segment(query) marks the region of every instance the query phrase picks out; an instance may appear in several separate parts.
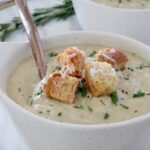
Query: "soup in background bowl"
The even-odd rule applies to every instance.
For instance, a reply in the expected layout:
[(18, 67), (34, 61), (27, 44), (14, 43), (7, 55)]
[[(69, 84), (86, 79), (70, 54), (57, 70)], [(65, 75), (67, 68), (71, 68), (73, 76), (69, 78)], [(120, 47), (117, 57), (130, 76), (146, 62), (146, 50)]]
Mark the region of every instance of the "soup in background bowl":
[[(127, 7), (123, 7), (124, 5), (120, 5), (123, 6), (120, 8), (111, 6), (112, 2), (114, 5), (119, 2), (117, 0), (112, 1), (107, 5), (103, 5), (108, 2), (110, 0), (100, 0), (96, 2), (91, 0), (73, 0), (73, 3), (77, 17), (78, 20), (82, 28), (86, 30), (110, 32), (116, 33), (128, 36), (143, 42), (147, 44), (150, 44), (150, 32), (149, 30), (150, 22), (148, 21), (150, 17), (150, 11), (149, 6), (148, 8), (150, 2), (148, 0), (145, 7), (147, 9), (140, 9), (140, 7), (137, 7), (133, 9)], [(139, 1), (135, 4), (140, 4), (143, 2)], [(122, 4), (124, 1), (126, 0), (122, 0)], [(102, 1), (104, 4), (101, 4)], [(132, 3), (132, 1), (128, 3)], [(135, 0), (133, 0), (134, 3)]]
[(97, 3), (100, 3), (101, 4), (110, 6), (118, 8), (125, 8), (140, 9), (145, 9), (150, 8), (150, 0), (91, 0)]
[[(37, 83), (39, 80), (35, 72), (36, 68), (32, 70), (32, 65), (31, 52), (30, 47), (28, 43), (13, 43), (8, 45), (8, 43), (1, 43), (0, 46), (1, 51), (0, 60), (1, 58), (0, 70), (1, 74), (0, 79), (0, 88), (1, 86), (0, 95), (1, 99), (10, 113), (15, 123), (27, 142), (31, 147), (31, 149), (51, 149), (58, 150), (63, 148), (66, 150), (73, 150), (80, 149), (84, 150), (91, 149), (112, 149), (119, 150), (123, 148), (135, 149), (135, 147), (140, 149), (142, 145), (149, 146), (149, 142), (150, 128), (149, 129), (150, 118), (147, 107), (146, 112), (148, 114), (127, 121), (117, 120), (119, 123), (114, 123), (106, 124), (113, 115), (117, 112), (117, 116), (123, 112), (133, 110), (133, 114), (139, 113), (130, 107), (129, 110), (121, 106), (126, 106), (125, 104), (117, 107), (120, 109), (109, 116), (108, 120), (99, 120), (93, 123), (91, 118), (91, 123), (80, 119), (80, 122), (63, 120), (63, 122), (57, 118), (67, 115), (67, 111), (61, 115), (57, 115), (60, 111), (60, 109), (63, 104), (58, 105), (53, 101), (49, 100), (49, 102), (55, 103), (56, 109), (53, 109), (53, 114), (57, 119), (49, 117), (52, 120), (45, 119), (39, 112), (40, 116), (39, 116), (32, 113), (23, 108), (29, 105), (28, 100), (26, 102), (24, 97), (28, 98), (32, 92), (33, 87), (27, 88), (22, 88), (28, 86), (32, 82)], [(128, 56), (130, 61), (129, 62), (127, 72), (135, 76), (142, 73), (146, 75), (149, 70), (146, 68), (139, 70), (135, 67), (142, 63), (149, 63), (150, 53), (150, 48), (147, 46), (132, 39), (121, 36), (106, 33), (90, 32), (77, 32), (73, 33), (69, 33), (58, 35), (44, 39), (43, 42), (46, 49), (55, 47), (59, 51), (64, 49), (67, 45), (73, 45), (83, 49), (87, 49), (87, 56), (91, 54), (94, 47), (97, 49), (102, 45), (115, 48), (127, 51), (125, 52)], [(110, 104), (107, 109), (106, 110), (99, 99), (93, 100), (94, 101), (99, 103), (96, 105), (92, 104), (93, 112), (89, 111), (90, 109), (84, 105), (85, 110), (83, 110), (86, 113), (90, 116), (92, 113), (101, 118), (103, 118), (103, 114), (110, 110)], [(133, 99), (133, 102), (138, 101), (140, 113), (142, 109), (140, 106), (146, 107), (150, 104), (147, 94), (144, 99), (140, 98)], [(77, 110), (71, 106), (67, 106), (72, 108), (67, 110), (70, 115), (72, 111), (81, 112), (82, 110)], [(139, 82), (145, 83), (145, 80), (141, 80), (144, 76), (138, 78)], [(148, 91), (149, 83), (146, 87), (140, 90)], [(77, 118), (77, 115), (85, 115), (78, 113), (73, 113), (74, 117)], [(111, 104), (110, 99), (105, 101), (102, 102)], [(76, 123), (80, 123), (82, 120), (85, 125), (73, 124)], [(142, 102), (146, 100), (147, 106)], [(106, 111), (101, 114), (99, 110)], [(86, 99), (83, 99), (84, 104), (86, 104)], [(14, 88), (12, 88), (12, 82), (14, 82)], [(134, 75), (132, 69), (136, 70)], [(86, 125), (88, 124), (98, 124), (96, 125)], [(50, 61), (54, 59), (50, 57)], [(19, 77), (15, 77), (18, 73)], [(46, 50), (44, 55), (47, 55)], [(87, 99), (88, 103), (91, 101)], [(134, 140), (133, 144), (130, 143)], [(22, 82), (22, 78), (25, 82)], [(69, 123), (63, 123), (65, 122), (71, 122)], [(146, 79), (148, 84), (148, 79)], [(131, 95), (133, 94), (131, 90)], [(130, 88), (126, 90), (130, 90)], [(16, 67), (16, 74), (15, 70)]]

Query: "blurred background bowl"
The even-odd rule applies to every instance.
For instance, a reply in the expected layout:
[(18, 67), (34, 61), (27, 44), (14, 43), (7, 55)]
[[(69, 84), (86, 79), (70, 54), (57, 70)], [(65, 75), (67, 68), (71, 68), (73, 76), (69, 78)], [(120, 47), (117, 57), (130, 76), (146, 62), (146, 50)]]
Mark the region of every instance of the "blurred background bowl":
[(150, 45), (150, 9), (134, 9), (120, 8), (116, 8), (108, 6), (101, 5), (100, 3), (97, 3), (90, 0), (72, 0), (74, 5), (75, 11), (79, 22), (81, 26), (84, 30), (91, 30), (100, 31), (111, 32), (125, 35), (141, 41), (145, 43)]

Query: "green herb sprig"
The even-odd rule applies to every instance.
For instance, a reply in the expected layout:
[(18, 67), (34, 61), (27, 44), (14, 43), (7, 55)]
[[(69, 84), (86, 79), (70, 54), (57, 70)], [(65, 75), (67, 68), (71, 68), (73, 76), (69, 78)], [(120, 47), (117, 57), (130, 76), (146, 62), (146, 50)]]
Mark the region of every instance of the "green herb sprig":
[(110, 96), (112, 103), (112, 104), (117, 105), (117, 104), (119, 100), (118, 96), (116, 91), (114, 92), (113, 92)]
[(150, 64), (140, 64), (139, 68), (138, 66), (137, 69), (150, 68)]
[(58, 116), (59, 116), (59, 117), (63, 115), (62, 112), (60, 112), (56, 115)]
[(133, 98), (141, 97), (146, 96), (144, 95), (150, 96), (150, 93), (146, 93), (140, 90), (139, 90), (133, 94)]
[(133, 72), (135, 70), (133, 68), (129, 67), (127, 69)]
[(88, 106), (88, 108), (89, 112), (93, 112), (93, 111), (92, 107)]
[(42, 96), (44, 91), (40, 88), (40, 90), (34, 95)]
[(129, 109), (129, 107), (122, 104), (119, 105), (125, 109)]
[(104, 118), (105, 120), (109, 118), (110, 116), (110, 114), (109, 113), (105, 113), (104, 116)]
[(49, 55), (48, 53), (49, 57), (56, 57), (57, 55), (57, 53), (56, 53), (52, 51), (51, 53), (50, 51)]
[(93, 51), (89, 56), (90, 57), (91, 57), (95, 56), (97, 52), (94, 50)]
[(56, 70), (58, 71), (62, 69), (61, 68), (60, 66), (56, 66)]
[(103, 100), (100, 100), (101, 104), (105, 106), (105, 102), (104, 104)]
[(140, 97), (141, 97), (145, 96), (145, 92), (143, 92), (139, 90), (140, 91), (138, 91), (133, 94), (133, 98)]
[(83, 109), (84, 108), (83, 105), (77, 106), (79, 105), (76, 105), (72, 107), (75, 107), (73, 108), (79, 109)]
[(122, 0), (118, 0), (118, 3), (122, 3)]
[(81, 85), (80, 85), (78, 93), (82, 96), (80, 97), (86, 97), (88, 92), (87, 89), (85, 82), (82, 81)]
[[(35, 9), (33, 14), (32, 15), (34, 21), (37, 26), (42, 26), (53, 20), (65, 20), (71, 16), (75, 14), (72, 2), (71, 0), (64, 0), (62, 4), (57, 5), (53, 7), (47, 8)], [(23, 28), (22, 22), (21, 21), (19, 17), (14, 17), (11, 22), (7, 23), (4, 23), (0, 24), (0, 41), (5, 41), (8, 36), (15, 31), (19, 29)]]

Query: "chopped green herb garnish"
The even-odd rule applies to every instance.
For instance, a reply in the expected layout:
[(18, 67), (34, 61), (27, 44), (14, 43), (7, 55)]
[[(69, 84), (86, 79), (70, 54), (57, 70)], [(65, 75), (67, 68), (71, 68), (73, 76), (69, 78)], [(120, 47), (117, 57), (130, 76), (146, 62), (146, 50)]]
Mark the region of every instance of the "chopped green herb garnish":
[(110, 95), (112, 103), (112, 104), (117, 105), (118, 101), (119, 101), (118, 96), (116, 91), (114, 92)]
[(18, 91), (21, 92), (21, 88), (19, 86)]
[(122, 0), (118, 0), (118, 3), (122, 3)]
[(129, 80), (129, 78), (127, 77), (123, 78), (126, 80)]
[(31, 99), (30, 104), (31, 105), (33, 105), (33, 99)]
[(105, 106), (105, 102), (104, 104), (103, 100), (100, 100), (101, 104)]
[(126, 109), (129, 109), (129, 107), (122, 104), (119, 105)]
[(137, 113), (139, 111), (135, 110), (134, 113)]
[(110, 117), (109, 113), (105, 113), (104, 115), (104, 119), (108, 119)]
[(51, 52), (47, 55), (49, 55), (49, 57), (56, 57), (57, 55), (57, 53)]
[(130, 67), (128, 67), (128, 71), (129, 70), (133, 72), (135, 70)]
[(50, 112), (50, 110), (47, 110), (47, 112)]
[(98, 53), (94, 50), (89, 56), (92, 57), (96, 55), (94, 54)]
[(79, 89), (82, 97), (86, 97), (87, 93), (87, 88), (85, 87), (83, 87)]
[(83, 109), (84, 108), (83, 105), (78, 106), (76, 105), (72, 107), (75, 107), (73, 108), (79, 109)]
[(150, 68), (150, 64), (141, 64), (138, 68), (137, 66), (138, 69), (149, 68)]
[(62, 112), (60, 112), (56, 115), (58, 116), (62, 116)]
[(40, 91), (35, 94), (38, 95), (42, 96), (43, 92), (43, 90), (41, 88)]
[(133, 98), (140, 97), (146, 96), (145, 95), (145, 93), (139, 90), (138, 92), (137, 90), (137, 92), (133, 94)]
[(60, 66), (56, 66), (56, 70), (61, 70), (61, 67)]
[(79, 92), (82, 97), (86, 97), (87, 95), (87, 89), (86, 85), (82, 84), (83, 85), (79, 87)]
[(88, 110), (91, 112), (93, 112), (93, 109), (89, 106), (88, 105)]

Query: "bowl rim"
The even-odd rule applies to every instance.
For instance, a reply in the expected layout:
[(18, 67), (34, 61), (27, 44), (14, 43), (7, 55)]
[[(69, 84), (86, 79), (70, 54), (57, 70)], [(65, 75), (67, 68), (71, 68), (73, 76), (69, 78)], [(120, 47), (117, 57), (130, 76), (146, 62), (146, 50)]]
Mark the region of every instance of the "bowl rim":
[(132, 12), (149, 12), (150, 10), (150, 8), (146, 8), (142, 9), (138, 8), (131, 9), (133, 8), (119, 8), (106, 5), (103, 5), (99, 3), (95, 2), (91, 0), (72, 0), (75, 1), (83, 1), (87, 2), (92, 5), (94, 6), (94, 4), (97, 8), (98, 7), (109, 9), (112, 9), (114, 11), (129, 12), (129, 13)]
[[(127, 126), (145, 121), (145, 120), (150, 119), (150, 113), (144, 114), (140, 116), (127, 120), (118, 122), (101, 124), (88, 125), (86, 124), (78, 124), (70, 123), (60, 122), (53, 120), (48, 119), (35, 114), (27, 110), (18, 104), (12, 99), (0, 88), (0, 98), (2, 99), (2, 103), (4, 103), (4, 107), (5, 106), (5, 102), (3, 102), (4, 101), (10, 105), (11, 105), (16, 109), (21, 112), (28, 117), (35, 119), (37, 121), (45, 123), (51, 125), (59, 127), (74, 129), (86, 129), (90, 130), (101, 129), (115, 128), (120, 127)], [(97, 35), (103, 35), (112, 36), (118, 38), (124, 39), (129, 42), (135, 43), (141, 47), (145, 48), (143, 49), (148, 49), (150, 52), (150, 46), (147, 45), (143, 43), (126, 36), (116, 34), (112, 33), (105, 32), (87, 31), (75, 31), (71, 32), (68, 32), (60, 33), (42, 38), (43, 42), (45, 40), (49, 40), (55, 37), (56, 38), (60, 36), (68, 35), (69, 36), (73, 34), (76, 35), (84, 35), (88, 34)], [(28, 44), (29, 46), (29, 42), (2, 42), (4, 43), (0, 43), (0, 45), (3, 44), (23, 44), (21, 45)]]

